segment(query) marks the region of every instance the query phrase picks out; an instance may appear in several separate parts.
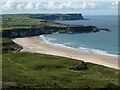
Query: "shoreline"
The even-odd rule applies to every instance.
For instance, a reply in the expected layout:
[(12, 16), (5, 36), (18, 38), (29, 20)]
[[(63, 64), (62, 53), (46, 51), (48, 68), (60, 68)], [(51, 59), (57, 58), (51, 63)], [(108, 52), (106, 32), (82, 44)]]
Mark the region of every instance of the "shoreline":
[[(83, 50), (85, 49), (89, 49), (90, 48), (79, 47), (83, 49), (79, 49), (79, 51), (85, 53), (89, 53), (101, 55), (105, 55), (114, 57), (118, 57), (118, 55), (108, 53), (108, 52), (96, 49), (92, 49), (92, 51), (91, 52), (87, 50)], [(53, 45), (59, 47), (67, 48), (70, 49), (77, 50), (78, 52), (78, 48), (76, 48), (68, 46), (61, 44), (54, 43), (50, 42), (47, 40), (46, 39), (44, 36), (45, 35), (40, 35), (39, 38), (43, 39), (41, 40), (48, 44)], [(94, 51), (93, 52), (93, 50), (94, 50)], [(96, 51), (97, 51), (97, 52), (96, 53)]]
[(43, 38), (39, 37), (35, 36), (37, 37), (20, 38), (13, 39), (14, 42), (22, 46), (24, 48), (20, 51), (23, 52), (37, 53), (46, 54), (58, 56), (70, 58), (78, 60), (82, 60), (83, 61), (92, 63), (96, 64), (101, 65), (112, 68), (119, 69), (118, 64), (118, 59), (117, 57), (104, 55), (92, 53), (88, 53), (77, 50), (71, 49), (73, 48), (59, 47), (60, 46), (50, 44), (44, 41)]

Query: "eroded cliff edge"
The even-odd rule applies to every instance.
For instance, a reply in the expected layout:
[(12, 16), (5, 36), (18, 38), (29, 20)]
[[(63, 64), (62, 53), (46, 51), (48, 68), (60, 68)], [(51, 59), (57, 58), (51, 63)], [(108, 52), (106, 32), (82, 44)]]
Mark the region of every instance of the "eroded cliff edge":
[(96, 32), (100, 31), (94, 26), (72, 26), (70, 27), (50, 27), (36, 28), (21, 28), (17, 29), (19, 28), (15, 29), (7, 30), (2, 31), (2, 36), (5, 38), (10, 38), (25, 37), (36, 36), (44, 34), (53, 34), (57, 33), (55, 34), (64, 33), (72, 34), (75, 33), (85, 33)]
[(64, 33), (72, 34), (77, 33), (83, 33), (98, 32), (101, 30), (99, 29), (95, 26), (84, 26), (82, 25), (78, 26), (70, 25), (66, 25), (53, 22), (56, 20), (79, 20), (84, 19), (82, 15), (83, 14), (8, 14), (10, 15), (5, 14), (7, 15), (2, 15), (2, 26), (3, 24), (2, 31), (0, 33), (2, 33), (2, 37), (5, 38), (10, 38), (25, 37), (36, 36), (44, 34), (52, 34), (57, 33), (55, 34)]

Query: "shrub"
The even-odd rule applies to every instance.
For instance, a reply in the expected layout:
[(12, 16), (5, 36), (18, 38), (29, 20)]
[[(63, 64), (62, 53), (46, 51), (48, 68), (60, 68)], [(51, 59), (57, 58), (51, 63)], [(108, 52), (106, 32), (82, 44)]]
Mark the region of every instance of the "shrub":
[(108, 88), (110, 90), (114, 90), (118, 88), (120, 88), (120, 87), (115, 84), (110, 82), (111, 83), (106, 84), (105, 88)]
[(56, 63), (55, 68), (64, 68), (62, 65), (58, 64), (57, 65)]
[(83, 61), (81, 62), (73, 67), (69, 68), (71, 69), (76, 70), (87, 70), (88, 68), (87, 63), (86, 63)]

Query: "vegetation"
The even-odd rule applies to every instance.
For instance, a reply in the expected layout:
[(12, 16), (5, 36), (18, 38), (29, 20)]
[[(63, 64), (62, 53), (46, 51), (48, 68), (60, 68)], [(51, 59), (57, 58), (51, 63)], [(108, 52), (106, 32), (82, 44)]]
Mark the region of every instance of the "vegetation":
[(89, 63), (85, 63), (85, 62), (72, 59), (48, 55), (41, 54), (31, 53), (16, 52), (16, 50), (20, 50), (22, 48), (16, 44), (9, 39), (3, 39), (3, 51), (6, 46), (10, 48), (11, 48), (11, 46), (17, 47), (18, 48), (9, 51), (9, 49), (6, 49), (5, 52), (10, 52), (8, 53), (4, 53), (2, 57), (2, 62), (3, 66), (2, 70), (3, 78), (3, 89), (15, 89), (41, 88), (119, 88), (120, 86), (118, 82), (118, 78), (119, 74), (117, 73), (120, 71), (110, 68), (109, 68), (102, 66)]
[(62, 20), (84, 20), (83, 16), (81, 15), (83, 14), (33, 14), (35, 15), (30, 15), (31, 18), (39, 19), (43, 19), (47, 21), (51, 21)]
[[(104, 88), (106, 87), (111, 88), (115, 88), (119, 87), (118, 80), (118, 70), (113, 69), (89, 63), (87, 63), (87, 69), (71, 70), (69, 68), (74, 66), (77, 65), (82, 62), (80, 61), (67, 58), (58, 57), (54, 56), (39, 54), (26, 53), (22, 53), (18, 52), (19, 53), (7, 53), (3, 55), (3, 83), (6, 82), (16, 82), (16, 88)], [(5, 88), (10, 88), (9, 86)], [(6, 87), (4, 86), (3, 86), (4, 88)], [(80, 65), (81, 68), (81, 64)]]
[(31, 15), (26, 15), (22, 14), (20, 15), (12, 14), (14, 15), (2, 15), (2, 29), (0, 30), (8, 30), (20, 28), (35, 28), (48, 27), (48, 26), (51, 27), (66, 27), (66, 25), (61, 25), (56, 23), (50, 22), (46, 22), (40, 19), (38, 19), (30, 18)]
[(86, 64), (84, 61), (81, 61), (81, 62), (73, 67), (70, 68), (70, 70), (87, 70), (88, 68), (87, 62)]
[(2, 53), (5, 53), (14, 51), (18, 51), (22, 49), (22, 47), (12, 41), (11, 39), (7, 38), (2, 38)]

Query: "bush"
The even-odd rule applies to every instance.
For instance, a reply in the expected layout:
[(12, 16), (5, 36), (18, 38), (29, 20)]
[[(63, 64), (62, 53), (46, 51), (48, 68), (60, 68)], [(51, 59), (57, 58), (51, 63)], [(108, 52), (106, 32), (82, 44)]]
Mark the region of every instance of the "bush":
[(55, 67), (56, 68), (60, 69), (58, 68), (64, 68), (62, 65), (58, 64), (56, 64)]
[(83, 61), (81, 62), (73, 67), (69, 68), (71, 69), (76, 70), (87, 70), (88, 68), (87, 63), (86, 63)]
[(120, 87), (115, 84), (110, 82), (111, 83), (109, 83), (104, 87), (107, 88), (110, 90), (114, 90), (118, 88), (120, 88)]

